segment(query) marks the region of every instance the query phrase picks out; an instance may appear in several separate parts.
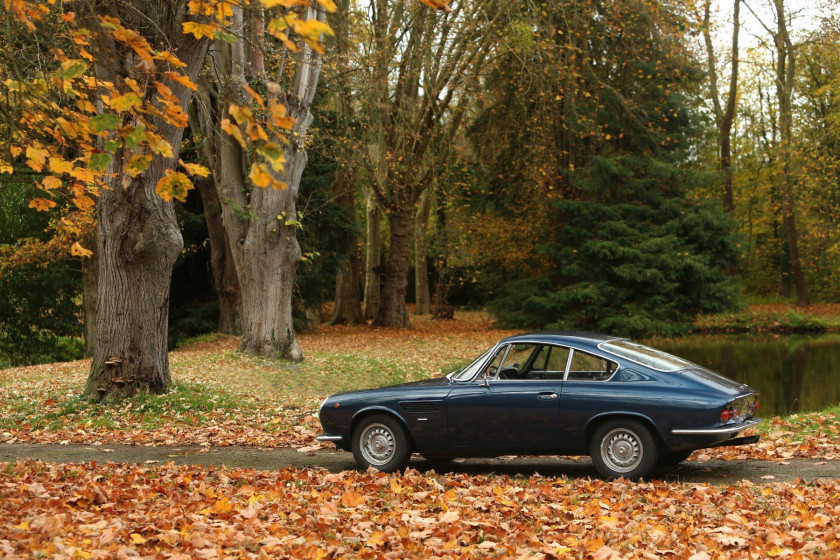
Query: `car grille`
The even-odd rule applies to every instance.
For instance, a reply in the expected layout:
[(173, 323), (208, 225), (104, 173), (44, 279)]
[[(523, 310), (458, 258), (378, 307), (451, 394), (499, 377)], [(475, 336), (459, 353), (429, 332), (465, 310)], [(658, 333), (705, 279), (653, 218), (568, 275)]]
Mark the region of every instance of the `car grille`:
[(408, 401), (399, 403), (402, 410), (408, 413), (424, 413), (437, 412), (438, 409), (435, 403), (428, 401)]

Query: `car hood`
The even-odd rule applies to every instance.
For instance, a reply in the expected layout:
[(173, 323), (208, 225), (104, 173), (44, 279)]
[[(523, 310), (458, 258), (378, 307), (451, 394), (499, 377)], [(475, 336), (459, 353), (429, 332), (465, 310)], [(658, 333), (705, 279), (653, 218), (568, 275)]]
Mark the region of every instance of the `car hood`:
[(444, 377), (410, 382), (389, 386), (339, 393), (331, 396), (334, 397), (351, 397), (364, 396), (374, 394), (380, 394), (394, 390), (401, 390), (413, 388), (432, 387), (445, 386), (450, 384), (449, 378)]
[(734, 397), (757, 392), (757, 391), (749, 386), (730, 379), (704, 368), (698, 367), (680, 371), (681, 374), (694, 380), (702, 384), (721, 391), (728, 395)]

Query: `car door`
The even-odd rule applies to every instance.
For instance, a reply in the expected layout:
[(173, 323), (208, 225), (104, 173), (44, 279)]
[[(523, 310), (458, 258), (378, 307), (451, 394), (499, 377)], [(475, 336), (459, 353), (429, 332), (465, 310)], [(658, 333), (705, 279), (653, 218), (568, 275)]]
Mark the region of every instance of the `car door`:
[(558, 424), (558, 448), (567, 453), (582, 451), (585, 446), (585, 427), (590, 419), (606, 411), (619, 409), (621, 402), (628, 397), (616, 393), (616, 385), (608, 382), (619, 366), (614, 362), (587, 352), (575, 349), (569, 359), (569, 364), (562, 388)]
[(447, 399), (447, 414), (449, 445), (453, 453), (464, 453), (494, 455), (510, 453), (534, 454), (551, 452), (556, 447), (556, 428), (563, 373), (550, 376), (546, 369), (551, 351), (543, 351), (543, 344), (519, 343), (503, 346), (474, 381), (454, 386)]

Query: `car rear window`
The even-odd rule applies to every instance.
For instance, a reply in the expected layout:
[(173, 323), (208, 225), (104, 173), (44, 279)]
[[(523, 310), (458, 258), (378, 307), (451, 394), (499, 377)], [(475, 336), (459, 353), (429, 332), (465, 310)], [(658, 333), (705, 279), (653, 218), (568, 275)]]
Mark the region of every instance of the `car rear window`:
[(653, 348), (627, 340), (614, 340), (599, 344), (599, 348), (618, 356), (661, 371), (675, 371), (690, 367), (694, 367), (694, 364), (683, 359)]

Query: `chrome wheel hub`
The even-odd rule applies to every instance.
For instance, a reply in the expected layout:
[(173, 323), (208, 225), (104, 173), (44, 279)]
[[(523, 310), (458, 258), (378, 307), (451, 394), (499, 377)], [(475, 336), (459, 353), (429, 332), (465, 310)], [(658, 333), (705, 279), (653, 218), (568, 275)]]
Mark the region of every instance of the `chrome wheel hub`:
[(609, 468), (617, 472), (630, 472), (638, 466), (642, 459), (643, 453), (642, 444), (638, 437), (633, 431), (623, 428), (617, 428), (607, 433), (603, 439), (601, 445), (601, 457)]
[(360, 436), (360, 448), (363, 456), (367, 462), (373, 465), (383, 465), (389, 462), (393, 457), (396, 451), (396, 443), (394, 435), (388, 427), (382, 424), (376, 423), (368, 426), (363, 430)]

